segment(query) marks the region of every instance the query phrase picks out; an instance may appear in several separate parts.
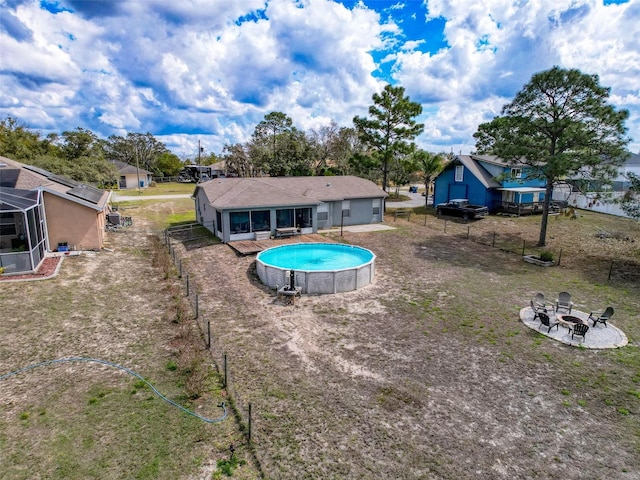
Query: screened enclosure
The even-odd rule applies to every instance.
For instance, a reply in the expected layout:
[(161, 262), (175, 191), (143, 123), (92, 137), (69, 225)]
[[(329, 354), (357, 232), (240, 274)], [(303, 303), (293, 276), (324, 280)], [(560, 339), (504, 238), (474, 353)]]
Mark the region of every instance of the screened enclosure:
[(40, 191), (31, 191), (8, 188), (4, 188), (0, 193), (0, 265), (6, 274), (28, 272), (35, 271), (44, 258), (46, 247), (44, 217), (42, 211), (42, 195)]

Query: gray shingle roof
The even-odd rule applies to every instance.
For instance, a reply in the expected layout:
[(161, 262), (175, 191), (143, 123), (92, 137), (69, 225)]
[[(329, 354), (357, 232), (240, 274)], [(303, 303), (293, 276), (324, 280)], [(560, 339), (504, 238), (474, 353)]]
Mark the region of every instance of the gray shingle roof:
[(239, 178), (217, 178), (201, 184), (196, 188), (203, 191), (210, 204), (219, 209), (230, 209), (237, 208), (306, 205), (316, 205), (322, 202), (336, 201), (360, 198), (383, 198), (388, 195), (375, 184), (368, 180), (353, 176), (331, 176), (329, 177), (261, 177)]
[[(21, 190), (30, 190), (41, 189), (53, 194), (100, 211), (105, 208), (110, 195), (109, 191), (102, 190), (73, 181), (64, 177), (57, 176), (43, 170), (26, 165), (11, 159), (0, 156), (0, 163), (5, 166), (0, 167), (0, 176), (3, 171), (20, 170), (13, 185), (9, 187)], [(87, 195), (87, 191), (91, 191), (91, 196)], [(13, 176), (15, 172), (10, 173)]]

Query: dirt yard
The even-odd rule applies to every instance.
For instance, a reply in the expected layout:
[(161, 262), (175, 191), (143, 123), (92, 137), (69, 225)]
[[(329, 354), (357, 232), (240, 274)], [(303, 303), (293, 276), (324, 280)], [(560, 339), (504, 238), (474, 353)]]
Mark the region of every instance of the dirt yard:
[[(640, 458), (640, 282), (614, 278), (608, 282), (606, 267), (612, 259), (640, 259), (640, 228), (637, 223), (613, 221), (603, 216), (588, 215), (573, 221), (559, 219), (550, 224), (549, 249), (564, 252), (561, 265), (547, 269), (524, 263), (520, 255), (466, 239), (467, 225), (451, 222), (445, 234), (441, 220), (417, 218), (387, 223), (396, 229), (380, 232), (331, 234), (332, 239), (371, 249), (377, 255), (375, 283), (358, 291), (326, 296), (303, 296), (294, 306), (281, 303), (255, 276), (255, 256), (239, 257), (228, 245), (192, 242), (176, 243), (176, 255), (199, 298), (200, 322), (210, 320), (216, 360), (227, 353), (230, 383), (244, 421), (251, 402), (253, 447), (266, 478), (275, 479), (538, 479), (639, 479)], [(152, 266), (146, 239), (150, 224), (135, 219), (172, 213), (177, 208), (170, 201), (157, 206), (145, 204), (133, 212), (135, 233), (113, 242), (114, 251), (65, 260), (57, 280), (20, 285), (0, 283), (0, 303), (11, 306), (0, 324), (0, 374), (35, 358), (70, 354), (105, 355), (145, 368), (175, 392), (175, 382), (162, 366), (171, 355), (172, 324), (162, 322), (168, 294)], [(552, 299), (561, 290), (570, 291), (582, 311), (613, 305), (617, 311), (611, 322), (626, 332), (631, 344), (620, 350), (594, 351), (569, 347), (537, 334), (519, 322), (518, 312), (537, 291)], [(20, 403), (31, 404), (32, 418), (54, 400), (46, 390), (55, 381), (42, 372), (21, 381), (17, 393), (0, 388), (0, 451), (16, 442), (37, 450), (19, 465), (42, 461), (38, 446), (24, 437)], [(180, 429), (175, 440), (200, 459), (200, 466), (181, 478), (211, 478), (211, 467), (237, 433), (203, 429), (192, 435)], [(534, 243), (540, 219), (489, 218), (474, 223), (470, 235), (489, 239), (496, 230)], [(32, 298), (45, 293), (52, 299), (59, 288), (60, 305), (43, 305)], [(46, 330), (34, 336), (39, 318), (64, 318), (60, 325), (46, 321)], [(23, 317), (14, 303), (29, 297), (30, 317)], [(248, 466), (234, 473), (234, 478), (253, 478)], [(0, 466), (11, 464), (9, 457), (0, 453)], [(119, 296), (114, 308), (114, 293), (128, 291), (128, 297)], [(67, 388), (85, 396), (85, 386)], [(81, 297), (93, 300), (80, 309)], [(12, 447), (14, 458), (21, 452)]]
[[(447, 235), (417, 218), (388, 223), (398, 228), (392, 231), (334, 234), (333, 239), (369, 248), (377, 255), (375, 283), (361, 290), (329, 296), (305, 296), (293, 306), (280, 303), (256, 278), (254, 256), (240, 257), (224, 244), (178, 251), (197, 286), (202, 310), (211, 320), (214, 335), (228, 355), (232, 380), (243, 404), (252, 403), (255, 449), (268, 478), (397, 478), (498, 479), (529, 478), (640, 478), (640, 361), (638, 357), (640, 306), (639, 283), (607, 281), (607, 272), (591, 271), (595, 263), (584, 259), (591, 243), (598, 248), (587, 253), (605, 264), (613, 258), (639, 258), (640, 228), (630, 222), (606, 224), (592, 216), (574, 221), (559, 219), (550, 224), (550, 248), (564, 248), (563, 266), (546, 269), (524, 263), (519, 255), (461, 238), (467, 233), (466, 225), (451, 223)], [(551, 298), (561, 290), (570, 290), (580, 309), (589, 311), (612, 303), (617, 309), (613, 322), (628, 334), (631, 346), (617, 351), (591, 351), (568, 347), (536, 334), (520, 323), (518, 313), (538, 290)], [(473, 224), (475, 235), (487, 237), (494, 230), (537, 238), (538, 219), (489, 218)], [(597, 231), (626, 231), (619, 239), (595, 237)]]

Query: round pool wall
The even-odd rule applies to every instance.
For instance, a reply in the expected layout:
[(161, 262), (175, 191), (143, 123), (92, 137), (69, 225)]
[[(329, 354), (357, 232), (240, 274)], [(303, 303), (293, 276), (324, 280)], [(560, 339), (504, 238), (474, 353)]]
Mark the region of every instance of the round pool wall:
[(282, 287), (289, 284), (289, 270), (295, 270), (295, 285), (302, 288), (302, 293), (309, 294), (326, 294), (356, 290), (370, 284), (373, 280), (375, 273), (375, 255), (370, 250), (351, 245), (327, 243), (296, 243), (271, 248), (258, 253), (256, 260), (256, 267), (258, 276), (263, 283), (271, 288)]

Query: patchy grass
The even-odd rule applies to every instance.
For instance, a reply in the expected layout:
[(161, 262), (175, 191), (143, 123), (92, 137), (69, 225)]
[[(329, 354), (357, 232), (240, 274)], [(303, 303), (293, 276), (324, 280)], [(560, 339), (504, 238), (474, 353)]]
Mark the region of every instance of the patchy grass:
[[(563, 254), (562, 266), (545, 269), (522, 262), (518, 242), (536, 242), (539, 217), (516, 219), (492, 217), (471, 224), (471, 238), (467, 241), (468, 224), (443, 221), (426, 212), (390, 223), (396, 230), (338, 235), (333, 239), (370, 248), (377, 255), (375, 282), (362, 290), (327, 296), (305, 296), (293, 306), (280, 304), (256, 277), (253, 257), (239, 257), (227, 246), (212, 242), (176, 244), (177, 253), (199, 291), (201, 317), (211, 321), (215, 358), (223, 351), (228, 357), (235, 412), (246, 429), (248, 402), (253, 405), (252, 446), (267, 478), (569, 478), (633, 478), (640, 462), (640, 357), (636, 347), (640, 338), (638, 282), (615, 276), (610, 280), (601, 266), (614, 259), (636, 259), (640, 243), (639, 224), (602, 215), (585, 214), (573, 222), (563, 217), (550, 221), (548, 249)], [(118, 234), (114, 253), (66, 259), (59, 278), (42, 283), (2, 286), (0, 304), (9, 306), (0, 326), (0, 372), (38, 360), (72, 354), (102, 356), (136, 368), (174, 397), (216, 416), (216, 401), (223, 396), (217, 371), (199, 371), (201, 349), (184, 355), (180, 351), (203, 341), (181, 308), (181, 292), (171, 265), (154, 258), (152, 242), (132, 232), (159, 231), (194, 205), (188, 200), (125, 205), (137, 221), (131, 233)], [(61, 368), (24, 375), (9, 393), (4, 383), (0, 391), (0, 470), (15, 478), (45, 477), (50, 478), (224, 478), (231, 469), (234, 479), (260, 476), (233, 422), (204, 426), (158, 404), (138, 382), (101, 368)], [(632, 344), (619, 350), (597, 351), (567, 347), (524, 327), (517, 314), (537, 291), (550, 298), (563, 289), (571, 292), (581, 311), (613, 304), (617, 311), (611, 322), (626, 332)], [(627, 240), (595, 237), (602, 230), (625, 232)], [(187, 382), (191, 372), (200, 397), (194, 397)], [(492, 233), (499, 232), (502, 243), (491, 248)], [(597, 455), (585, 454), (585, 445), (598, 445)]]
[[(198, 280), (203, 315), (215, 319), (214, 334), (231, 359), (230, 368), (239, 397), (252, 403), (257, 454), (268, 478), (495, 478), (577, 476), (626, 478), (640, 459), (637, 443), (640, 436), (640, 401), (637, 396), (640, 361), (634, 341), (640, 336), (638, 283), (590, 276), (590, 268), (581, 258), (588, 243), (593, 243), (592, 262), (635, 255), (640, 229), (634, 224), (608, 218), (570, 221), (561, 217), (550, 226), (549, 249), (563, 249), (563, 265), (546, 269), (524, 263), (518, 251), (466, 239), (467, 224), (450, 221), (445, 234), (442, 220), (412, 215), (410, 223), (403, 219), (388, 223), (397, 230), (347, 234), (333, 239), (369, 248), (377, 254), (375, 283), (361, 290), (337, 295), (303, 297), (294, 307), (279, 305), (256, 278), (252, 257), (239, 257), (219, 245), (181, 252), (189, 260), (190, 275)], [(538, 290), (551, 299), (562, 290), (570, 291), (582, 311), (610, 304), (616, 306), (615, 324), (626, 332), (633, 344), (620, 350), (598, 352), (564, 346), (525, 328), (517, 314)], [(494, 231), (535, 242), (540, 218), (490, 218), (472, 224), (472, 234), (489, 236)], [(595, 236), (582, 244), (578, 239), (591, 236), (599, 229), (626, 230), (637, 240), (617, 245), (601, 244)], [(597, 460), (581, 455), (585, 443), (599, 445)], [(538, 446), (558, 460), (551, 465)]]
[[(40, 361), (75, 356), (98, 358), (127, 367), (142, 375), (171, 400), (206, 417), (217, 418), (223, 413), (218, 404), (227, 399), (219, 374), (207, 351), (184, 298), (172, 264), (165, 261), (168, 255), (155, 236), (148, 237), (149, 218), (158, 219), (157, 229), (176, 211), (176, 204), (131, 205), (128, 211), (134, 213), (134, 227), (109, 235), (110, 251), (65, 258), (57, 277), (45, 281), (22, 283), (3, 283), (0, 293), (3, 314), (0, 323), (0, 375)], [(233, 478), (254, 478), (259, 477), (232, 414), (222, 423), (207, 424), (161, 401), (143, 382), (116, 369), (89, 363), (65, 363), (35, 369), (0, 381), (0, 477), (14, 479), (48, 478), (55, 479), (117, 478), (168, 479), (210, 478), (217, 469), (217, 460), (227, 458), (230, 444), (235, 445), (235, 456), (244, 463), (235, 469)]]
[(163, 183), (158, 182), (151, 186), (139, 190), (137, 189), (125, 189), (115, 190), (116, 194), (122, 196), (152, 196), (163, 195), (192, 194), (197, 186), (193, 183), (180, 183), (176, 182), (170, 183), (171, 182)]

